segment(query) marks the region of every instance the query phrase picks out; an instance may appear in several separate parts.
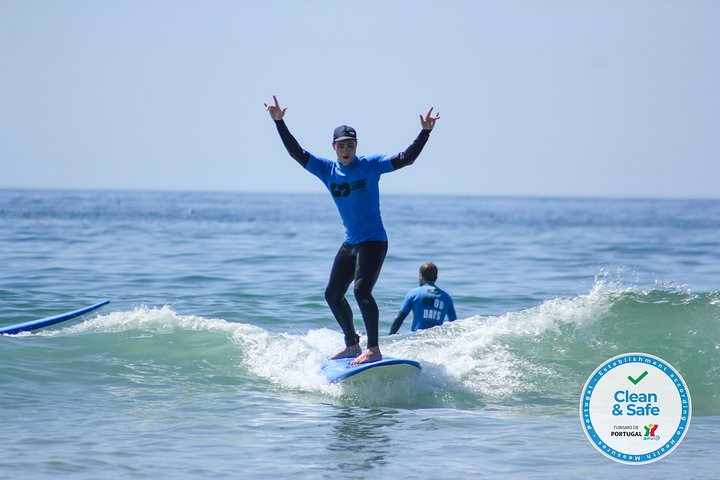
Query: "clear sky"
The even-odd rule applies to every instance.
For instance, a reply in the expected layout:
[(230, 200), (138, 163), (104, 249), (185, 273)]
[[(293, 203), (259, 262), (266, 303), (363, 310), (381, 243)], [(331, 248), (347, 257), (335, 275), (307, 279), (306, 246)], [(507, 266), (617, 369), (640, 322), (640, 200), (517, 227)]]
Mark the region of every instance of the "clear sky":
[(419, 115), (432, 106), (442, 115), (423, 153), (414, 166), (383, 177), (381, 189), (386, 193), (634, 197), (720, 197), (720, 1), (708, 0), (549, 0), (445, 1), (373, 0), (351, 1), (89, 0), (0, 0), (0, 188), (72, 188), (233, 191), (322, 192), (324, 187), (287, 156), (263, 104), (275, 94), (287, 109), (286, 122), (304, 149), (332, 159), (332, 129), (346, 123), (358, 129), (359, 153), (396, 153), (409, 145), (420, 129)]

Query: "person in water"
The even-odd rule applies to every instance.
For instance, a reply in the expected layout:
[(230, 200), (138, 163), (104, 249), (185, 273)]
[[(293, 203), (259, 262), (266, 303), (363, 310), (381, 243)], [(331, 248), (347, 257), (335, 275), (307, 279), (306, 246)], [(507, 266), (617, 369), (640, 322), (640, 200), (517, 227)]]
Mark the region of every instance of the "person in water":
[[(345, 230), (345, 238), (336, 255), (325, 292), (325, 298), (344, 335), (345, 348), (330, 358), (354, 358), (350, 364), (367, 363), (382, 360), (382, 355), (378, 344), (379, 312), (372, 291), (380, 273), (388, 247), (388, 238), (382, 222), (380, 209), (379, 180), (381, 175), (400, 169), (412, 164), (420, 154), (440, 116), (431, 108), (425, 116), (420, 115), (422, 130), (410, 146), (402, 152), (392, 155), (377, 155), (357, 156), (357, 133), (352, 127), (341, 125), (334, 129), (332, 147), (337, 157), (334, 161), (316, 156), (304, 150), (290, 132), (283, 119), (287, 108), (281, 108), (277, 99), (273, 96), (274, 104), (264, 106), (274, 121), (282, 141), (290, 156), (304, 168), (322, 181), (331, 194), (341, 217)], [(355, 297), (361, 312), (367, 334), (367, 349), (362, 351), (354, 325), (351, 307), (344, 296), (353, 280)]]
[(438, 274), (438, 269), (431, 261), (420, 266), (419, 273), (419, 287), (410, 290), (406, 295), (402, 305), (390, 329), (389, 335), (397, 333), (404, 320), (412, 310), (413, 313), (412, 331), (429, 328), (443, 324), (446, 317), (450, 322), (457, 319), (452, 299), (449, 294), (435, 285)]

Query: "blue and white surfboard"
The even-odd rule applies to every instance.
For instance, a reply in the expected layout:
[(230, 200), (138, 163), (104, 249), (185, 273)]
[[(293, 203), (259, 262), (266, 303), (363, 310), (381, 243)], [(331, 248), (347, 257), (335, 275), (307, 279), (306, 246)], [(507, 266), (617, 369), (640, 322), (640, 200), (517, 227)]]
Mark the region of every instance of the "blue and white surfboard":
[(330, 383), (340, 382), (352, 378), (371, 376), (406, 377), (416, 375), (421, 371), (421, 364), (413, 360), (385, 357), (380, 361), (351, 366), (348, 363), (354, 359), (348, 358), (333, 360), (329, 360), (323, 365), (322, 370)]

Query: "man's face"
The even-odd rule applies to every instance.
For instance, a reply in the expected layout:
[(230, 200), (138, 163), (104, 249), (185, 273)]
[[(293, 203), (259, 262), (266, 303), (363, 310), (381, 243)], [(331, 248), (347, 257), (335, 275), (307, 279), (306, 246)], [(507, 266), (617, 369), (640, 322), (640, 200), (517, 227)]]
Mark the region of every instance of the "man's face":
[(357, 146), (357, 141), (350, 139), (347, 139), (339, 141), (333, 143), (333, 148), (336, 153), (338, 161), (344, 166), (348, 166), (354, 160), (356, 152)]

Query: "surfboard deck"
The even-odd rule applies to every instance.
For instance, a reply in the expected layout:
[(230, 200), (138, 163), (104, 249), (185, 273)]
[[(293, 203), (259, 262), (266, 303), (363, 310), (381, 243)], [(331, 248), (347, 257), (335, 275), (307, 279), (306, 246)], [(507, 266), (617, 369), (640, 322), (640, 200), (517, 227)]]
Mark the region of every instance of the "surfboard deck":
[(63, 322), (91, 312), (109, 303), (109, 299), (105, 301), (86, 307), (80, 309), (49, 317), (4, 327), (0, 327), (0, 335), (3, 334), (11, 335), (27, 331), (31, 331), (49, 326)]
[(348, 363), (354, 359), (349, 358), (333, 360), (329, 360), (323, 365), (322, 370), (330, 383), (334, 383), (361, 376), (369, 376), (373, 374), (403, 377), (418, 374), (421, 370), (421, 365), (418, 361), (389, 357), (384, 357), (381, 361), (352, 366)]

